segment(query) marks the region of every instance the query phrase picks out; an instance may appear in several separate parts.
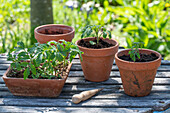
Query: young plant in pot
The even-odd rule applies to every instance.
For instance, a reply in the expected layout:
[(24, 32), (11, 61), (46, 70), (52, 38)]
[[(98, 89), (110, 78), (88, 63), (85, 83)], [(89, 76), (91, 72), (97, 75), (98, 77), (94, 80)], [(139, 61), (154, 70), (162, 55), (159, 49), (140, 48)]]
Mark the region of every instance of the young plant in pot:
[[(76, 43), (79, 48), (84, 54), (82, 55), (83, 61), (81, 61), (81, 64), (84, 75), (87, 80), (95, 82), (101, 82), (109, 79), (114, 59), (115, 54), (118, 50), (118, 42), (115, 40), (111, 39), (111, 35), (110, 31), (107, 31), (106, 28), (103, 27), (99, 25), (87, 25), (83, 30), (83, 31), (80, 41), (79, 39)], [(87, 37), (91, 35), (91, 34), (95, 36), (93, 37)], [(105, 38), (108, 36), (110, 38)], [(102, 36), (104, 37), (101, 37)]]
[(157, 70), (161, 63), (161, 54), (155, 51), (147, 49), (139, 49), (140, 45), (144, 44), (140, 42), (135, 42), (132, 47), (131, 49), (123, 50), (117, 53), (116, 53), (115, 57), (116, 65), (118, 66), (120, 73), (123, 85), (124, 91), (127, 95), (132, 96), (138, 97), (143, 96), (149, 95), (151, 91), (154, 80)]
[(62, 40), (60, 39), (65, 39), (63, 40), (71, 42), (74, 37), (74, 35), (75, 31), (73, 27), (68, 26), (59, 24), (46, 24), (48, 25), (37, 26), (39, 27), (35, 28), (34, 32), (35, 38), (38, 42), (42, 44), (43, 43), (47, 43), (47, 42), (52, 40), (57, 41)]
[[(19, 45), (14, 52), (14, 54), (9, 53), (8, 56), (8, 60), (13, 61), (11, 65), (3, 76), (6, 85), (10, 91), (13, 95), (22, 96), (29, 96), (50, 97), (55, 97), (59, 96), (61, 92), (66, 80), (70, 70), (72, 64), (71, 62), (74, 57), (79, 53), (80, 57), (82, 52), (79, 50), (77, 46), (70, 42), (67, 42), (63, 40), (60, 40), (60, 43), (55, 41), (51, 41), (46, 44), (40, 44), (36, 43), (33, 47), (29, 48), (25, 48), (24, 44), (21, 42), (17, 43)], [(66, 57), (69, 52), (70, 54), (69, 58)]]

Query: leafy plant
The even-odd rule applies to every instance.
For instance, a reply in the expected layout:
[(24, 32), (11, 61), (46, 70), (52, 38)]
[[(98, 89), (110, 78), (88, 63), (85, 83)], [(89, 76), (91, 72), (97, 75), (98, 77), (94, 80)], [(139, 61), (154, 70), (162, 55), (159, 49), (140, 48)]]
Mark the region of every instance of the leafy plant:
[(130, 58), (135, 62), (136, 60), (136, 56), (139, 60), (140, 58), (139, 48), (143, 46), (145, 44), (142, 42), (133, 42), (133, 47), (132, 45), (131, 52), (130, 50), (128, 54), (130, 54)]
[[(13, 73), (17, 74), (19, 72), (23, 72), (24, 78), (25, 79), (29, 77), (30, 76), (33, 78), (49, 78), (47, 79), (56, 78), (61, 78), (61, 75), (62, 77), (65, 69), (66, 71), (66, 66), (70, 63), (77, 54), (79, 54), (82, 61), (81, 53), (82, 55), (82, 53), (75, 44), (71, 43), (72, 42), (67, 42), (63, 40), (60, 40), (61, 43), (53, 41), (51, 41), (46, 44), (41, 44), (37, 43), (33, 45), (33, 46), (29, 48), (25, 48), (25, 46), (23, 42), (18, 42), (18, 47), (16, 47), (14, 52), (8, 54), (8, 60), (13, 61), (13, 63), (11, 63), (11, 66)], [(70, 52), (69, 58), (67, 60), (67, 57)]]
[(87, 37), (91, 35), (93, 33), (97, 40), (97, 43), (93, 41), (89, 41), (90, 43), (90, 44), (94, 45), (99, 43), (99, 40), (102, 35), (104, 39), (105, 39), (108, 35), (110, 40), (111, 38), (111, 32), (107, 30), (105, 29), (107, 28), (105, 28), (100, 25), (87, 25), (83, 30), (83, 32), (81, 36), (81, 39), (85, 37)]

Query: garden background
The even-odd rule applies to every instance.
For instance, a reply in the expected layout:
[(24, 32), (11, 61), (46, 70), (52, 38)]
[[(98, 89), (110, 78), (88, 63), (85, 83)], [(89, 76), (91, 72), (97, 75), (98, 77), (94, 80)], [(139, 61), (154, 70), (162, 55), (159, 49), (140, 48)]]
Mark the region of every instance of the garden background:
[[(125, 48), (129, 48), (132, 44), (132, 42), (136, 42), (141, 41), (145, 43), (144, 48), (155, 50), (161, 53), (165, 60), (170, 60), (170, 0), (73, 0), (52, 0), (53, 19), (53, 23), (58, 24), (63, 24), (71, 26), (75, 28), (75, 36), (73, 42), (80, 39), (82, 29), (87, 25), (91, 25), (95, 24), (105, 26), (109, 30), (111, 30), (112, 36), (114, 39), (118, 40), (119, 44)], [(31, 37), (31, 24), (30, 13), (31, 9), (30, 4), (31, 4), (30, 0), (0, 0), (0, 53), (5, 53), (9, 51), (12, 51), (17, 44), (18, 41), (23, 41), (27, 47), (30, 46), (33, 41)]]

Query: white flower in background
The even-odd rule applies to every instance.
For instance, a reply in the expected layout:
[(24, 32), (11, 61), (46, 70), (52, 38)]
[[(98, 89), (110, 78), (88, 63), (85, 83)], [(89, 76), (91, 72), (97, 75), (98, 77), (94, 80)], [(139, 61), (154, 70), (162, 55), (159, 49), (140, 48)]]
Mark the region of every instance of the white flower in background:
[(95, 7), (98, 7), (96, 8), (100, 7), (100, 4), (96, 3), (98, 4), (95, 4)]
[(94, 9), (91, 7), (93, 7), (95, 3), (93, 1), (89, 1), (91, 2), (84, 3), (81, 8), (81, 10), (84, 10), (89, 12), (90, 11)]
[(66, 2), (65, 5), (69, 7), (70, 8), (78, 8), (79, 2), (75, 0), (70, 0)]
[(157, 5), (161, 2), (159, 1), (153, 1), (153, 2), (148, 4), (149, 7), (154, 7), (152, 6)]

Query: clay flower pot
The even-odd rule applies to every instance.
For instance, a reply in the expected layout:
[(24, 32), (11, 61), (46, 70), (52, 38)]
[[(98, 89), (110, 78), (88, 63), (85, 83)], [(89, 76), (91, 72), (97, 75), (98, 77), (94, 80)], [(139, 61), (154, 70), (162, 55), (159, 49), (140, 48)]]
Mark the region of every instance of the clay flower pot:
[(115, 59), (116, 65), (118, 66), (120, 73), (123, 85), (124, 91), (127, 95), (131, 96), (135, 96), (136, 97), (149, 95), (151, 91), (154, 80), (157, 70), (161, 63), (161, 54), (155, 51), (147, 49), (140, 49), (139, 52), (142, 53), (148, 54), (155, 53), (157, 57), (159, 58), (153, 61), (147, 62), (131, 62), (123, 60), (118, 58), (118, 56), (127, 55), (130, 50), (129, 48), (128, 50), (124, 50), (117, 53), (116, 52)]
[(67, 41), (71, 42), (74, 37), (75, 30), (73, 30), (75, 29), (69, 26), (57, 24), (46, 24), (48, 25), (43, 25), (36, 28), (35, 28), (34, 32), (35, 38), (38, 42), (42, 44), (43, 43), (45, 43), (52, 40), (59, 41), (57, 40), (64, 39), (66, 41)]
[(67, 78), (72, 64), (69, 64), (69, 65), (66, 72), (66, 76), (63, 77), (63, 79), (28, 79), (24, 80), (23, 78), (11, 78), (6, 76), (10, 69), (10, 66), (4, 75), (3, 76), (3, 80), (4, 80), (6, 85), (12, 94), (16, 96), (29, 96), (46, 97), (55, 97), (59, 96), (61, 92)]
[[(90, 80), (88, 81), (99, 82), (104, 81), (109, 79), (114, 59), (114, 57), (115, 55), (118, 50), (118, 42), (112, 39), (110, 40), (106, 38), (107, 39), (101, 39), (107, 42), (115, 45), (115, 46), (107, 48), (99, 49), (93, 49), (80, 46), (79, 46), (80, 40), (77, 41), (76, 44), (79, 48), (80, 50), (81, 51), (85, 53), (83, 54), (82, 55), (83, 61), (81, 61), (81, 64), (85, 79)], [(94, 39), (94, 37), (92, 37), (83, 39), (85, 41), (89, 41)]]

